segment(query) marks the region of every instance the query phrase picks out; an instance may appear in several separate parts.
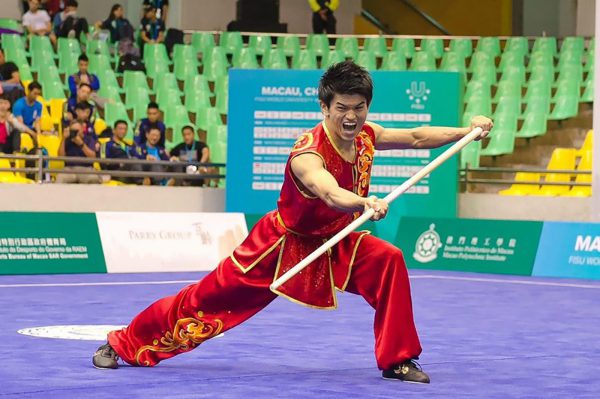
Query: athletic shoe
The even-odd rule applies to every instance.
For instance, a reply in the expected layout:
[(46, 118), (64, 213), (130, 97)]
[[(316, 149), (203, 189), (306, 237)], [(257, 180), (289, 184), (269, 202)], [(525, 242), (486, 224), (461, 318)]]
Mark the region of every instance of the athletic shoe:
[(110, 345), (111, 344), (106, 343), (98, 348), (93, 357), (93, 364), (95, 368), (102, 369), (114, 369), (118, 368), (118, 362), (117, 362), (119, 358), (117, 354), (114, 350)]
[(385, 379), (398, 380), (406, 382), (427, 384), (430, 383), (430, 379), (428, 375), (424, 372), (422, 370), (421, 366), (414, 360), (409, 360), (395, 367), (383, 371), (381, 376)]

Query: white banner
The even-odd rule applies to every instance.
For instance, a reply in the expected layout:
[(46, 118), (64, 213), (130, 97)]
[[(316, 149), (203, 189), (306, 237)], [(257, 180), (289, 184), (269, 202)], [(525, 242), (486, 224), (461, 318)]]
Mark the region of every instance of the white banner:
[(248, 234), (245, 219), (243, 213), (141, 213), (119, 212), (96, 212), (97, 221), (108, 273), (152, 272), (203, 271), (213, 270), (222, 259), (230, 255)]

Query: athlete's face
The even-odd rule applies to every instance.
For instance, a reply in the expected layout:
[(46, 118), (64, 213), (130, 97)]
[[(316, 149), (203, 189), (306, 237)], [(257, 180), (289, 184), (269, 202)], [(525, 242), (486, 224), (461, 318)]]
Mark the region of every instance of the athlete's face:
[(322, 111), (325, 117), (329, 122), (327, 125), (330, 130), (334, 130), (330, 133), (335, 134), (343, 140), (348, 141), (353, 141), (363, 126), (366, 120), (368, 112), (368, 107), (366, 99), (364, 96), (357, 94), (350, 95), (346, 94), (335, 94), (329, 106), (321, 102)]

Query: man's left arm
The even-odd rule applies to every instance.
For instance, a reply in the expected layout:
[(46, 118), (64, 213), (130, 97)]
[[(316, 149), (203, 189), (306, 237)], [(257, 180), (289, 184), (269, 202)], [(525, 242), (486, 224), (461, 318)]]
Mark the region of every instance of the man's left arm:
[(478, 139), (482, 139), (488, 135), (493, 126), (492, 120), (483, 116), (475, 116), (471, 121), (471, 126), (462, 128), (450, 127), (438, 127), (426, 126), (407, 129), (386, 128), (368, 121), (369, 125), (373, 127), (375, 135), (375, 148), (379, 150), (400, 149), (426, 149), (437, 148), (458, 141), (476, 127), (480, 127), (483, 131)]

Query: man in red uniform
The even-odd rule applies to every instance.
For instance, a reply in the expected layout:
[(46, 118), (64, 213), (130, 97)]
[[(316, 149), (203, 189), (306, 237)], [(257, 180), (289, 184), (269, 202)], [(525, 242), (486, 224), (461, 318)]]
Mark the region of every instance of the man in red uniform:
[(331, 66), (320, 80), (319, 95), (324, 121), (298, 138), (291, 152), (285, 170), (284, 182), (276, 210), (267, 214), (257, 223), (243, 243), (212, 272), (196, 284), (190, 285), (174, 296), (161, 299), (136, 316), (127, 328), (109, 333), (108, 343), (100, 347), (93, 357), (93, 364), (100, 368), (117, 368), (117, 357), (134, 366), (153, 366), (163, 360), (192, 349), (207, 340), (243, 322), (265, 307), (279, 295), (301, 304), (320, 309), (336, 309), (336, 289), (362, 295), (375, 310), (375, 352), (378, 366), (383, 372), (383, 377), (413, 382), (428, 383), (429, 378), (414, 361), (422, 351), (413, 320), (409, 280), (402, 253), (398, 248), (365, 232), (354, 232), (275, 291), (268, 289), (271, 283), (348, 224), (363, 211), (370, 208), (375, 210), (374, 221), (383, 218), (388, 210), (388, 204), (375, 197), (367, 197), (374, 149), (435, 148), (458, 140), (476, 126), (483, 128), (482, 138), (492, 129), (491, 119), (476, 116), (469, 128), (425, 127), (410, 129), (387, 129), (375, 124), (365, 122), (372, 96), (372, 81), (367, 71), (349, 61)]

